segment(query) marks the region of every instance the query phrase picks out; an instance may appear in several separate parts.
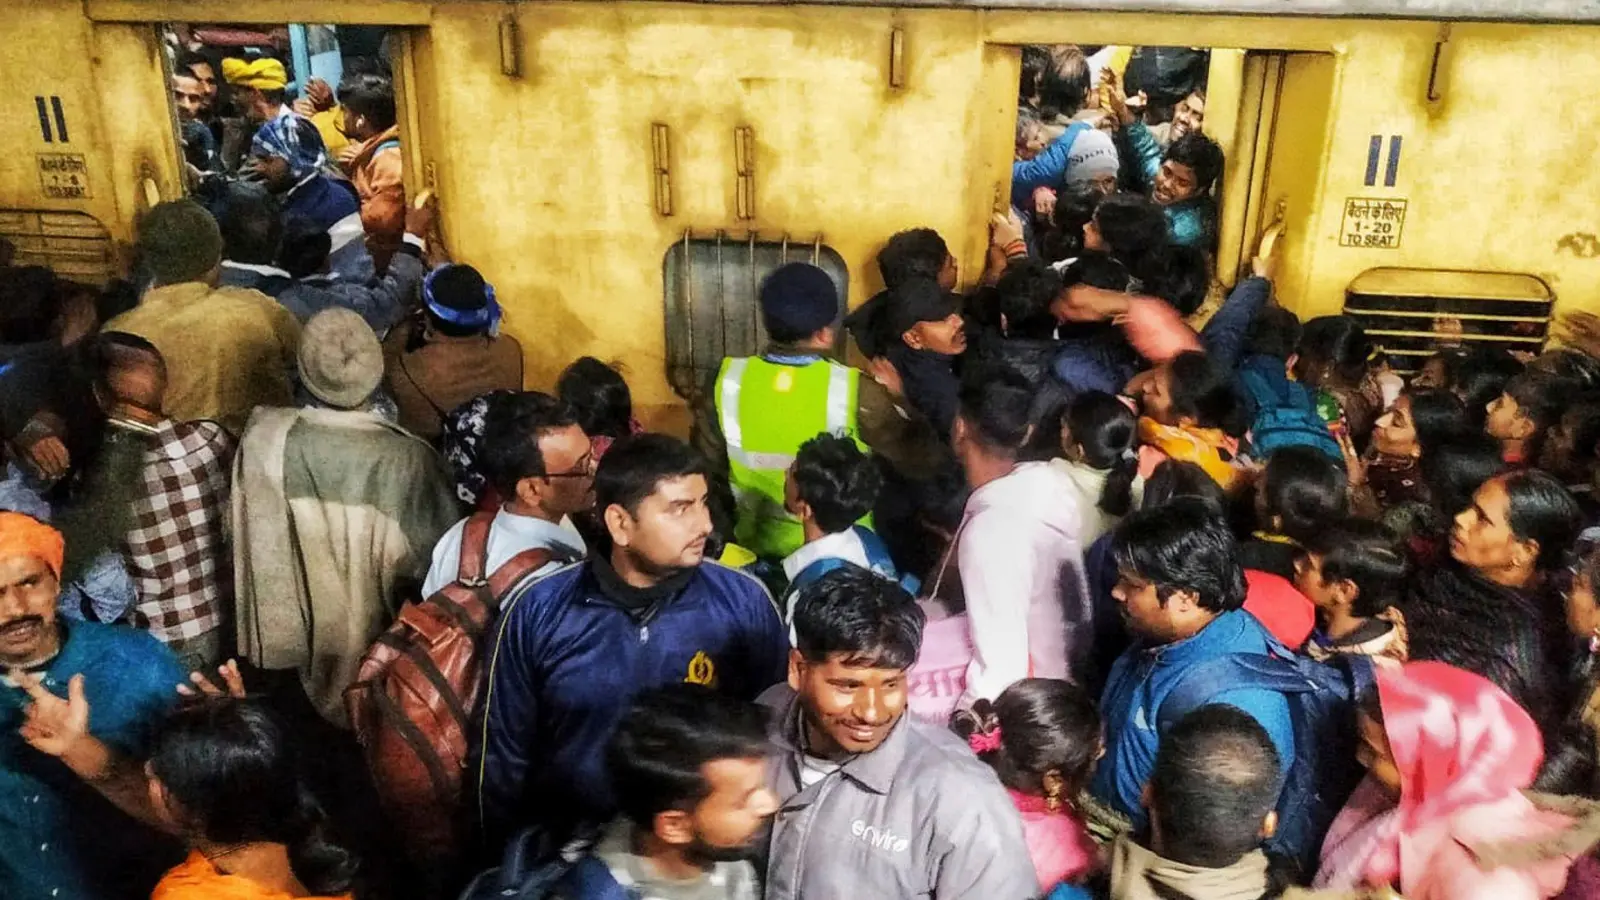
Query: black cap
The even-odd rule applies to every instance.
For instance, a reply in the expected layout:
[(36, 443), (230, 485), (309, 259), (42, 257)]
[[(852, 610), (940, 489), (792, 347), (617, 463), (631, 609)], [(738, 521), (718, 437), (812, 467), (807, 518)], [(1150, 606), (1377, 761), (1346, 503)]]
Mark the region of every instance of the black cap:
[(941, 288), (935, 280), (927, 278), (912, 278), (889, 292), (885, 319), (890, 334), (896, 336), (902, 335), (921, 321), (941, 321), (961, 311), (960, 297)]

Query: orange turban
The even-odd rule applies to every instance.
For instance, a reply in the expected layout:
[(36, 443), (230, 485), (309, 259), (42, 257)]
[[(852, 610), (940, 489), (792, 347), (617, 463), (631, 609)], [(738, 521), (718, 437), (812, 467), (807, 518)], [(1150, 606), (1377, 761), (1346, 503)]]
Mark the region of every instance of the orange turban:
[(0, 559), (21, 555), (33, 556), (44, 562), (59, 580), (64, 560), (64, 539), (60, 532), (30, 516), (13, 512), (0, 512)]

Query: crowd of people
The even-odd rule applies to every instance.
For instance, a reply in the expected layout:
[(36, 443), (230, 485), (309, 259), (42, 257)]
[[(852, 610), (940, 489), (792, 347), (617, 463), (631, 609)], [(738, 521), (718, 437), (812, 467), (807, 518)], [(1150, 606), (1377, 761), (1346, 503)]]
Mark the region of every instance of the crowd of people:
[[(1326, 897), (1497, 900), (1600, 897), (1600, 529), (1600, 318), (1573, 314), (1562, 347), (1531, 357), (1445, 344), (1408, 380), (1352, 317), (1301, 318), (1273, 302), (1276, 251), (1266, 249), (1220, 303), (1207, 304), (1218, 150), (1204, 133), (1203, 86), (1129, 102), (1134, 61), (1097, 71), (1080, 48), (1026, 49), (1013, 215), (996, 217), (986, 271), (966, 293), (944, 239), (928, 228), (890, 235), (877, 258), (885, 289), (842, 319), (836, 283), (805, 262), (777, 267), (758, 290), (767, 346), (703, 374), (690, 441), (641, 428), (623, 371), (586, 356), (544, 391), (524, 389), (521, 346), (498, 333), (502, 310), (484, 274), (443, 257), (431, 204), (402, 196), (391, 86), (375, 68), (286, 104), (287, 69), (273, 57), (221, 60), (222, 81), (258, 128), (231, 171), (204, 140), (220, 81), (205, 58), (180, 58), (173, 84), (201, 199), (161, 203), (139, 221), (135, 269), (102, 291), (0, 257), (0, 665), (0, 895), (18, 900), (539, 897), (689, 900), (890, 897), (966, 900)], [(350, 140), (332, 163), (317, 116)]]

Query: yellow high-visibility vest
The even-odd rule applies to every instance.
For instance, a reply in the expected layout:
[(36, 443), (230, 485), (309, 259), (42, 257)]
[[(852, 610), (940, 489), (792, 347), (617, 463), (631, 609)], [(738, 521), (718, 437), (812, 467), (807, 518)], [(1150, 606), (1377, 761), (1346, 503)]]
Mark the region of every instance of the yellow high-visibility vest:
[(720, 368), (715, 397), (718, 420), (727, 446), (731, 484), (738, 507), (734, 541), (765, 559), (783, 559), (804, 543), (801, 522), (784, 508), (785, 475), (803, 443), (823, 432), (847, 435), (863, 447), (856, 426), (860, 371), (831, 360), (819, 359), (803, 365), (786, 365), (755, 357), (725, 358)]

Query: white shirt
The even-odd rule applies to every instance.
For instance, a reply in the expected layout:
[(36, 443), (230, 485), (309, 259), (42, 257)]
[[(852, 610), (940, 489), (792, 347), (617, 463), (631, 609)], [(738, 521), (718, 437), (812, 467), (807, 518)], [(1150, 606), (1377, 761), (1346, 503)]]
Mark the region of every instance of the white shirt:
[[(585, 556), (587, 551), (584, 541), (568, 519), (564, 518), (560, 526), (538, 518), (511, 513), (503, 508), (496, 514), (489, 531), (486, 558), (486, 574), (490, 574), (523, 550), (562, 547), (572, 555)], [(444, 534), (434, 548), (431, 565), (423, 585), (422, 596), (428, 597), (455, 580), (459, 572), (461, 544), (467, 519), (463, 519)], [(553, 559), (535, 573), (546, 574), (565, 563)]]
[(1010, 473), (971, 492), (957, 540), (957, 561), (974, 649), (961, 706), (969, 706), (977, 699), (992, 699), (1012, 683), (1027, 677), (1080, 679), (1092, 639), (1092, 618), (1080, 536), (1085, 527), (1075, 485), (1063, 470), (1043, 461), (1018, 463)]

